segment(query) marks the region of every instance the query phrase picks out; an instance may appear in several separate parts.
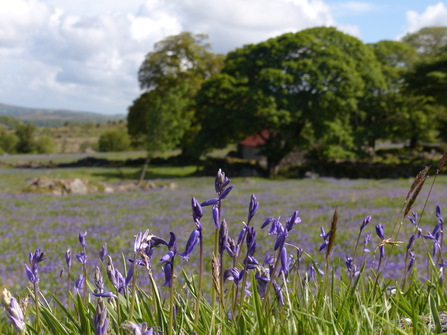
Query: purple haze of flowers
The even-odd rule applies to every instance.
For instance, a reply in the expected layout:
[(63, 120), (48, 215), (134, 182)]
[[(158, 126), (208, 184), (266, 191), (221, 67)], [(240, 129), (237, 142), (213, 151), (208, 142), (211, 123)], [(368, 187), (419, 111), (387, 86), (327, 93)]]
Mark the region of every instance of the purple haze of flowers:
[(249, 207), (248, 217), (247, 224), (249, 224), (252, 219), (255, 215), (257, 211), (259, 206), (259, 202), (256, 201), (256, 198), (254, 194), (252, 194), (251, 197)]
[(214, 205), (212, 211), (213, 220), (215, 225), (216, 229), (218, 229), (220, 228), (219, 219), (219, 210), (217, 205)]
[(186, 245), (185, 250), (183, 253), (179, 253), (179, 254), (184, 260), (188, 260), (189, 256), (198, 242), (200, 234), (200, 232), (198, 229), (194, 229), (196, 230), (193, 230), (188, 240)]
[(82, 232), (80, 233), (79, 234), (79, 241), (82, 247), (85, 248), (86, 244), (85, 235), (86, 237), (87, 233), (86, 230), (83, 234)]

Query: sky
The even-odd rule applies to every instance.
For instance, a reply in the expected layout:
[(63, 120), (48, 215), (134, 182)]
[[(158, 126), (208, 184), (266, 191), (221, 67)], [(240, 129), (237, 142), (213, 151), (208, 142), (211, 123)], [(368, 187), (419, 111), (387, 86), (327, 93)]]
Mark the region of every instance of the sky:
[(127, 109), (141, 93), (137, 78), (137, 73), (145, 55), (153, 50), (153, 45), (164, 38), (185, 31), (208, 34), (213, 52), (225, 53), (247, 44), (257, 43), (287, 32), (296, 32), (307, 28), (319, 26), (331, 26), (359, 38), (366, 43), (373, 43), (382, 40), (397, 40), (406, 34), (427, 26), (447, 26), (447, 0), (384, 0), (362, 1), (324, 0), (0, 0), (0, 103), (29, 107), (87, 111), (105, 114), (127, 114)]

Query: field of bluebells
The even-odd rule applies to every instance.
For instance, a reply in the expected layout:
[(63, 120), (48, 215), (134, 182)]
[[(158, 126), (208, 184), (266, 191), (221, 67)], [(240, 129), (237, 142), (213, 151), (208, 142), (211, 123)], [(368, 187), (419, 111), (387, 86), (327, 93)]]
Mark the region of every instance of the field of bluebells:
[(267, 180), (251, 178), (232, 178), (220, 170), (216, 178), (186, 178), (172, 179), (180, 188), (109, 194), (58, 197), (47, 195), (17, 192), (2, 194), (0, 242), (0, 286), (5, 313), (0, 318), (0, 333), (49, 334), (272, 334), (276, 332), (287, 334), (420, 334), (445, 331), (443, 313), (447, 301), (444, 288), (443, 267), (443, 206), (447, 208), (447, 177), (439, 175), (431, 191), (430, 186), (436, 171), (435, 167), (410, 180), (339, 180), (327, 178), (312, 180)]

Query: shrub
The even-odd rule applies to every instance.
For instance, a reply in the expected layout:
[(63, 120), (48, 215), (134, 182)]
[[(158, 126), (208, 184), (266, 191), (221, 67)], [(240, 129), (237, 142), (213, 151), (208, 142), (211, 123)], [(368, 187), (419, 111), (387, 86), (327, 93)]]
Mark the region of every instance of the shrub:
[(53, 138), (47, 135), (42, 135), (35, 141), (35, 146), (37, 153), (46, 154), (48, 154), (56, 152), (57, 147), (53, 140)]
[(3, 133), (1, 134), (0, 135), (0, 148), (1, 148), (3, 152), (10, 153), (15, 153), (16, 151), (16, 147), (19, 141), (19, 139), (15, 134), (7, 133)]
[(37, 127), (35, 125), (31, 124), (21, 124), (17, 126), (15, 133), (19, 140), (17, 144), (17, 152), (22, 153), (31, 153), (35, 151), (35, 146), (36, 144), (34, 138), (34, 134)]
[(130, 144), (130, 140), (128, 134), (119, 130), (114, 129), (105, 131), (100, 137), (98, 143), (99, 151), (104, 152), (121, 151), (125, 151), (129, 148)]

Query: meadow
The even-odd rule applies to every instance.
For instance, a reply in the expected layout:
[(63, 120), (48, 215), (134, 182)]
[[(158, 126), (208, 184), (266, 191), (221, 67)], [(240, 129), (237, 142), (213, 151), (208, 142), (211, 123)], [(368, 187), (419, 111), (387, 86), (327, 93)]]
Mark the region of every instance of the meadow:
[[(210, 303), (215, 294), (212, 287), (211, 255), (214, 249), (216, 232), (211, 207), (204, 207), (202, 220), (205, 264), (203, 291), (203, 315), (197, 325), (192, 311), (194, 304), (184, 307), (197, 295), (197, 288), (188, 287), (188, 277), (193, 276), (197, 280), (200, 258), (198, 246), (186, 261), (178, 257), (176, 266), (181, 269), (176, 272), (178, 294), (172, 303), (169, 287), (160, 287), (166, 279), (163, 272), (164, 268), (157, 260), (167, 252), (163, 250), (154, 250), (153, 279), (159, 288), (163, 313), (167, 317), (158, 325), (156, 319), (144, 319), (144, 309), (155, 314), (157, 310), (150, 276), (139, 270), (135, 287), (141, 291), (125, 294), (123, 304), (130, 315), (129, 321), (139, 325), (144, 321), (154, 327), (153, 332), (172, 333), (172, 322), (177, 322), (174, 332), (179, 334), (195, 332), (199, 334), (213, 333), (240, 334), (250, 332), (270, 334), (291, 314), (297, 322), (288, 326), (283, 323), (281, 332), (294, 334), (299, 329), (304, 333), (348, 333), (371, 334), (372, 329), (378, 333), (407, 333), (396, 324), (405, 310), (389, 301), (390, 307), (386, 307), (388, 287), (400, 286), (408, 264), (405, 259), (407, 242), (416, 229), (407, 218), (402, 218), (401, 210), (414, 179), (384, 180), (355, 180), (326, 178), (295, 180), (270, 180), (255, 178), (230, 178), (234, 188), (222, 204), (219, 218), (225, 218), (230, 236), (236, 240), (247, 219), (251, 195), (255, 194), (260, 206), (250, 224), (256, 229), (256, 256), (260, 265), (269, 252), (273, 257), (276, 237), (261, 227), (267, 217), (277, 218), (284, 224), (296, 210), (301, 219), (287, 237), (290, 273), (295, 275), (289, 277), (290, 289), (283, 288), (284, 295), (290, 295), (287, 306), (270, 306), (284, 311), (267, 313), (262, 300), (262, 312), (250, 310), (257, 304), (256, 298), (247, 297), (247, 310), (243, 309), (226, 321), (222, 310)], [(34, 296), (25, 269), (29, 254), (40, 248), (46, 255), (46, 260), (39, 265), (40, 289), (49, 302), (42, 302), (41, 309), (51, 308), (62, 324), (70, 323), (59, 308), (53, 294), (66, 306), (74, 304), (73, 316), (84, 307), (91, 321), (95, 314), (94, 295), (83, 307), (73, 290), (74, 302), (67, 302), (67, 270), (65, 252), (70, 248), (73, 255), (80, 254), (83, 248), (79, 243), (79, 233), (85, 233), (86, 274), (92, 290), (95, 274), (95, 266), (101, 267), (103, 263), (99, 261), (99, 250), (106, 243), (108, 253), (123, 273), (130, 264), (126, 259), (134, 257), (134, 243), (136, 234), (149, 228), (150, 233), (169, 241), (171, 231), (176, 234), (178, 253), (183, 252), (191, 232), (195, 229), (191, 206), (191, 198), (196, 197), (199, 203), (216, 197), (215, 179), (210, 177), (191, 177), (183, 170), (184, 176), (178, 177), (179, 171), (163, 174), (163, 168), (148, 171), (150, 176), (164, 175), (163, 182), (178, 184), (177, 189), (161, 188), (146, 191), (140, 190), (124, 193), (56, 196), (21, 192), (25, 180), (41, 176), (87, 175), (91, 178), (117, 180), (113, 169), (95, 169), (82, 170), (56, 169), (47, 170), (0, 169), (0, 178), (2, 189), (0, 208), (0, 251), (3, 256), (0, 261), (1, 290), (6, 288), (16, 297)], [(333, 317), (334, 310), (326, 309), (350, 289), (349, 278), (345, 265), (346, 257), (352, 257), (362, 222), (369, 214), (372, 218), (371, 223), (363, 229), (360, 244), (355, 261), (359, 267), (362, 289), (371, 293), (375, 278), (381, 293), (371, 301), (363, 302), (373, 325), (366, 324), (368, 320), (357, 315), (359, 326), (347, 326), (347, 321), (322, 323), (319, 329), (307, 329)], [(447, 176), (438, 176), (419, 226), (424, 234), (432, 231), (438, 222), (435, 207), (447, 208)], [(423, 285), (434, 282), (436, 269), (427, 270), (427, 250), (431, 250), (433, 244), (420, 238), (415, 245), (416, 260), (410, 287), (422, 290)], [(338, 214), (335, 243), (330, 245), (330, 255), (318, 250), (324, 241), (320, 229), (332, 231), (334, 209)], [(379, 238), (374, 227), (383, 223), (385, 237), (401, 243), (386, 246), (386, 256), (380, 266), (380, 253), (378, 247), (385, 238)], [(83, 324), (80, 315), (78, 321), (80, 328), (65, 326), (67, 334), (98, 332), (93, 321)], [(429, 178), (411, 210), (421, 214), (428, 194), (431, 178)], [(54, 334), (48, 326), (37, 325), (35, 312), (29, 305), (27, 321), (29, 334), (38, 332), (39, 326)], [(310, 294), (315, 294), (315, 304), (327, 304), (320, 316), (311, 305), (307, 311), (301, 300)], [(70, 279), (72, 287), (85, 267), (73, 257)], [(312, 269), (326, 271), (326, 275), (316, 277), (314, 286), (296, 278), (309, 278), (315, 276)], [(167, 321), (172, 313), (170, 304), (186, 310), (181, 318), (177, 312), (177, 321)], [(132, 295), (140, 302), (135, 318), (128, 310)], [(0, 330), (8, 334), (14, 330), (2, 315)], [(249, 273), (246, 279), (254, 297), (259, 289)], [(332, 303), (322, 291), (331, 278)], [(362, 252), (365, 234), (373, 234), (367, 252)], [(225, 256), (221, 269), (231, 268), (233, 260)], [(418, 303), (422, 314), (429, 314), (428, 303)], [(292, 314), (294, 304), (300, 304), (304, 314)], [(113, 315), (116, 303), (107, 302), (108, 315)], [(122, 333), (122, 327), (110, 325), (111, 334)], [(143, 306), (143, 298), (153, 301), (154, 305)], [(431, 332), (430, 328), (422, 324), (419, 331)], [(438, 306), (440, 309), (446, 297), (439, 297)], [(396, 227), (401, 223), (399, 234), (395, 235)], [(142, 331), (133, 330), (133, 334), (147, 334)], [(132, 168), (121, 173), (132, 175)], [(338, 311), (338, 319), (343, 319), (342, 311)], [(296, 247), (303, 250), (297, 256)], [(300, 266), (294, 268), (299, 257)], [(330, 267), (325, 263), (330, 256)], [(263, 320), (259, 314), (267, 315)], [(234, 293), (227, 284), (227, 290)]]

